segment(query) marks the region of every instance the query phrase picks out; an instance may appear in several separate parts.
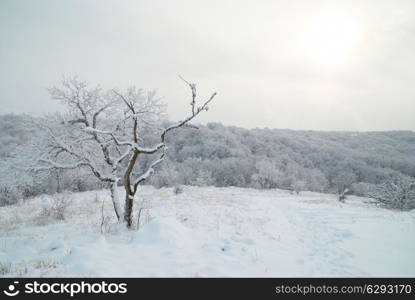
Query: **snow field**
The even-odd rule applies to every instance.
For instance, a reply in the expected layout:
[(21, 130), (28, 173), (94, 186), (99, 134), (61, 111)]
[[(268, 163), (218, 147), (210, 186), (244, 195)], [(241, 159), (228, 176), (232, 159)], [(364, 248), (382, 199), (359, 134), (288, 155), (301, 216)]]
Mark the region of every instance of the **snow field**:
[[(0, 276), (41, 276), (156, 277), (310, 277), (325, 276), (329, 277), (350, 276), (398, 277), (415, 276), (415, 212), (398, 212), (376, 207), (364, 198), (350, 197), (345, 204), (339, 203), (334, 195), (305, 192), (297, 196), (281, 190), (262, 190), (235, 188), (185, 187), (182, 194), (175, 195), (172, 188), (155, 189), (145, 185), (139, 192), (135, 204), (136, 214), (142, 205), (140, 230), (128, 231), (116, 224), (108, 190), (74, 194), (64, 221), (50, 220), (39, 217), (42, 207), (49, 205), (50, 197), (39, 197), (17, 205), (0, 208)], [(102, 201), (104, 201), (104, 215), (107, 221), (102, 225)]]

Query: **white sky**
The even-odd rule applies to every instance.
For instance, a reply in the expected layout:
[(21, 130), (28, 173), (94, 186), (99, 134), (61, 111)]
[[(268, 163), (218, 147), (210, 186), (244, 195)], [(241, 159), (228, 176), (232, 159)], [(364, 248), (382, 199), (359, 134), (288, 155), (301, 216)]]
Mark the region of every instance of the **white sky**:
[(63, 75), (77, 75), (81, 78), (106, 87), (124, 87), (131, 84), (148, 89), (156, 88), (167, 104), (170, 117), (177, 120), (188, 112), (189, 90), (178, 78), (178, 73), (199, 85), (199, 93), (208, 97), (210, 92), (217, 91), (219, 96), (200, 120), (204, 122), (218, 122), (250, 128), (256, 127), (328, 130), (372, 130), (415, 129), (415, 0), (323, 1), (319, 0), (187, 1), (141, 1), (77, 0), (67, 1), (45, 0), (22, 1), (2, 0), (0, 4), (0, 112), (25, 112), (38, 114), (59, 109), (58, 104), (49, 98), (45, 88), (58, 83)]

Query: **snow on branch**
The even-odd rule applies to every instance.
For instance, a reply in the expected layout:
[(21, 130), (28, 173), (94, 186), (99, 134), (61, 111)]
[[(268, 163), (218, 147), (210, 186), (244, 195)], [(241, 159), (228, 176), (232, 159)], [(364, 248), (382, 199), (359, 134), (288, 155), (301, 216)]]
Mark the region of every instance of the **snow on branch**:
[(159, 164), (164, 161), (165, 157), (165, 152), (166, 148), (163, 148), (163, 151), (161, 155), (158, 159), (151, 163), (147, 170), (134, 181), (134, 191), (136, 191), (139, 184), (146, 180), (152, 175), (154, 174), (154, 168)]
[(107, 181), (110, 182), (114, 180), (113, 176), (102, 175), (102, 174), (90, 161), (86, 160), (82, 160), (72, 164), (64, 164), (58, 163), (50, 159), (46, 159), (42, 158), (37, 160), (36, 165), (31, 167), (28, 169), (34, 172), (44, 171), (56, 169), (75, 169), (80, 167), (85, 166), (89, 167), (91, 170), (96, 176), (98, 178), (103, 181)]
[(192, 127), (194, 126), (187, 124), (203, 111), (207, 111), (209, 103), (214, 99), (217, 94), (215, 91), (201, 106), (199, 106), (195, 111), (196, 99), (196, 84), (190, 83), (182, 78), (183, 77), (179, 76), (184, 82), (188, 84), (191, 90), (192, 96), (192, 102), (190, 103), (191, 107), (191, 115), (182, 121), (181, 121), (166, 128), (161, 134), (161, 140), (163, 144), (165, 141), (165, 135), (170, 131), (178, 128), (187, 126)]
[(40, 159), (36, 162), (39, 163), (43, 163), (47, 165), (39, 166), (35, 166), (31, 167), (31, 170), (35, 171), (35, 172), (47, 170), (56, 169), (75, 169), (82, 166), (86, 164), (85, 162), (78, 162), (74, 164), (60, 164), (56, 162), (49, 159)]
[(192, 113), (194, 116), (195, 112), (196, 96), (197, 96), (196, 85), (195, 83), (191, 83), (186, 80), (181, 76), (179, 74), (179, 78), (183, 80), (186, 84), (188, 84), (191, 89), (192, 96), (192, 100), (190, 104), (192, 109)]
[(138, 152), (139, 153), (150, 154), (154, 154), (159, 150), (165, 145), (163, 143), (159, 143), (159, 144), (155, 146), (150, 148), (148, 147), (144, 147), (140, 146), (136, 143), (133, 141), (119, 141), (117, 137), (115, 136), (113, 132), (100, 130), (91, 127), (88, 127), (84, 128), (84, 131), (88, 133), (92, 133), (110, 135), (115, 142), (117, 146), (123, 146), (127, 145)]
[(134, 188), (134, 194), (139, 184), (144, 181), (148, 179), (154, 172), (154, 167), (164, 161), (167, 149), (165, 141), (165, 137), (167, 133), (173, 130), (184, 127), (197, 128), (197, 127), (188, 123), (192, 120), (203, 111), (207, 111), (209, 103), (214, 99), (217, 93), (215, 92), (200, 106), (196, 109), (196, 99), (197, 93), (196, 88), (196, 84), (190, 83), (183, 78), (184, 77), (179, 76), (184, 82), (188, 84), (191, 90), (192, 95), (191, 108), (191, 115), (185, 119), (162, 130), (160, 135), (161, 143), (151, 148), (144, 149), (144, 148), (137, 149), (140, 153), (149, 154), (153, 154), (162, 148), (162, 153), (160, 157), (152, 163), (144, 173), (136, 179), (135, 179), (133, 184)]

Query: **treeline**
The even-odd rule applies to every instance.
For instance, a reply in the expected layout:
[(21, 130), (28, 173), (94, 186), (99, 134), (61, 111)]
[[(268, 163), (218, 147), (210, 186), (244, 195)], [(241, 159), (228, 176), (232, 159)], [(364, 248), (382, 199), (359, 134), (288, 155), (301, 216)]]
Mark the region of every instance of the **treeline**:
[[(169, 146), (166, 163), (161, 165), (149, 183), (158, 187), (180, 185), (256, 187), (264, 189), (277, 188), (299, 191), (337, 192), (341, 189), (357, 195), (368, 195), (377, 185), (402, 177), (413, 179), (415, 175), (415, 132), (407, 131), (377, 132), (337, 132), (303, 131), (272, 129), (246, 129), (213, 123), (199, 127), (198, 132), (190, 128), (177, 131), (167, 137)], [(54, 171), (40, 174), (28, 174), (18, 162), (20, 150), (36, 135), (30, 125), (29, 117), (21, 115), (1, 115), (0, 120), (0, 195), (0, 204), (12, 203), (21, 198), (64, 190), (81, 191), (99, 188), (103, 185), (89, 175), (87, 170)], [(148, 158), (142, 158), (140, 161), (143, 171), (149, 162)], [(143, 138), (150, 143), (152, 138)]]
[(351, 181), (353, 193), (365, 196), (370, 186), (379, 184), (399, 176), (415, 177), (415, 132), (407, 131), (381, 132), (337, 132), (303, 131), (273, 129), (254, 129), (250, 130), (213, 123), (206, 126), (201, 126), (198, 133), (191, 129), (182, 130), (169, 138), (169, 163), (163, 166), (152, 181), (157, 185), (170, 185), (174, 184), (228, 186), (267, 188), (275, 188), (329, 192), (336, 192), (340, 183)]

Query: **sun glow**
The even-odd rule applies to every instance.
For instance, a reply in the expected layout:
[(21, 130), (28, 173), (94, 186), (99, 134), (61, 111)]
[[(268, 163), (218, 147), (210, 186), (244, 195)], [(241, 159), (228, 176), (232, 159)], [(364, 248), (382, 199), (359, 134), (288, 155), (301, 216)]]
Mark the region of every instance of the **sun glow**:
[(322, 15), (315, 17), (304, 31), (303, 48), (307, 57), (311, 62), (324, 67), (334, 67), (347, 64), (355, 56), (361, 37), (361, 32), (359, 24), (356, 20), (351, 17), (343, 15)]

